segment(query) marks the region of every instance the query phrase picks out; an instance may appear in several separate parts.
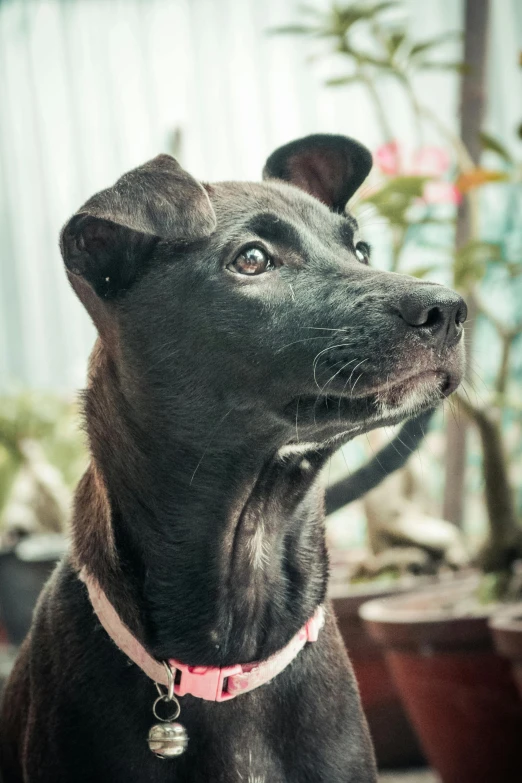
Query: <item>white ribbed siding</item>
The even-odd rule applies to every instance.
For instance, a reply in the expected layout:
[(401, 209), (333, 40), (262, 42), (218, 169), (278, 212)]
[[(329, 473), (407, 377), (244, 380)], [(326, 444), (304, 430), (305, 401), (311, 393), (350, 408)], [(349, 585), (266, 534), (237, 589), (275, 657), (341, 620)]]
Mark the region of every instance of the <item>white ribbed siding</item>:
[[(68, 287), (59, 256), (57, 240), (61, 225), (90, 194), (114, 181), (121, 173), (162, 151), (171, 151), (174, 129), (182, 132), (181, 160), (190, 171), (203, 179), (258, 178), (265, 157), (279, 144), (306, 133), (319, 131), (346, 132), (373, 146), (379, 141), (372, 112), (360, 87), (332, 91), (321, 86), (326, 66), (309, 64), (310, 45), (302, 39), (267, 35), (268, 28), (297, 20), (298, 0), (0, 0), (0, 388), (18, 384), (66, 390), (83, 385), (86, 359), (94, 338), (93, 328)], [(522, 92), (514, 58), (522, 29), (522, 8), (517, 0), (494, 0), (491, 38), (493, 53), (490, 64), (492, 131), (508, 132), (522, 116)], [(422, 39), (461, 26), (462, 0), (409, 0), (411, 30)], [(422, 77), (421, 89), (432, 96), (442, 117), (456, 120), (456, 77), (432, 74)], [(390, 114), (401, 136), (409, 136), (411, 122), (404, 113), (400, 91), (391, 84), (387, 93)]]

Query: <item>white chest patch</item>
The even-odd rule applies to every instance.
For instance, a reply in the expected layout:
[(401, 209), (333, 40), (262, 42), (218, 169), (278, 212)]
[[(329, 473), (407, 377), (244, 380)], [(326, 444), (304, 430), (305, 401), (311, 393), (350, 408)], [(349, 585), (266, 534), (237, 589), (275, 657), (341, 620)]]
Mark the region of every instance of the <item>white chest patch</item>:
[(387, 404), (385, 400), (377, 398), (379, 404), (381, 415), (398, 415), (405, 417), (414, 415), (423, 408), (426, 402), (433, 394), (433, 381), (426, 381), (407, 394), (398, 406), (392, 406)]
[(288, 444), (279, 449), (277, 453), (279, 458), (283, 459), (290, 456), (297, 456), (306, 454), (319, 448), (321, 445), (313, 442), (302, 442), (304, 443)]
[(269, 562), (269, 554), (268, 543), (266, 538), (264, 524), (260, 520), (249, 542), (249, 554), (252, 567), (257, 570), (265, 568)]
[[(244, 783), (268, 783), (265, 774), (259, 774), (254, 772), (245, 770), (241, 771), (238, 770), (237, 774), (240, 781), (244, 781)], [(254, 765), (254, 758), (251, 750), (249, 750), (247, 763), (250, 771), (251, 770)], [(241, 767), (242, 759), (241, 754), (236, 754), (236, 760)], [(255, 764), (255, 766), (259, 766), (259, 764)]]

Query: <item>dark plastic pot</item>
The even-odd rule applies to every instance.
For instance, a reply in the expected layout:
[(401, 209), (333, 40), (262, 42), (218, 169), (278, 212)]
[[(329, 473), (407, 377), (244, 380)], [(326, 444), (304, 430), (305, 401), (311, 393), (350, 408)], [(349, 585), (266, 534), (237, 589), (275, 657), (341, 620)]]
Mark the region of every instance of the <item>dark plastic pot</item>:
[(493, 637), (496, 648), (499, 654), (508, 658), (511, 662), (514, 677), (521, 697), (522, 697), (522, 603), (517, 603), (499, 611), (490, 619), (489, 624)]
[(0, 616), (10, 642), (18, 646), (23, 640), (30, 626), (35, 605), (42, 588), (66, 548), (66, 540), (61, 536), (53, 535), (28, 537), (11, 549), (0, 551)]
[(347, 584), (332, 584), (330, 594), (340, 630), (350, 658), (359, 687), (363, 708), (367, 718), (379, 768), (419, 766), (426, 762), (414, 730), (406, 713), (386, 663), (381, 647), (371, 638), (358, 614), (360, 606), (371, 598), (394, 594), (413, 588), (416, 580), (409, 580), (405, 584), (383, 588), (382, 584), (354, 587)]
[(360, 609), (369, 634), (386, 650), (386, 659), (431, 765), (438, 771), (444, 783), (522, 783), (522, 703), (518, 697), (508, 662), (494, 652), (486, 614), (469, 613), (475, 609), (473, 598), (478, 582), (477, 577), (428, 588), (407, 595), (369, 602)]

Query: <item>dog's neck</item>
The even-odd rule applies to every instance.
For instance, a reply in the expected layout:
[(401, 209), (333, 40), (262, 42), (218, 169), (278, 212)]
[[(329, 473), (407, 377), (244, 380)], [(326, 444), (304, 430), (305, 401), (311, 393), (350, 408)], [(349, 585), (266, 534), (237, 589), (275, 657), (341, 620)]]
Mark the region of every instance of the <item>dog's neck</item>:
[[(194, 665), (226, 665), (265, 658), (283, 646), (303, 625), (325, 597), (327, 574), (321, 490), (315, 478), (328, 454), (315, 451), (307, 455), (281, 455), (278, 450), (282, 434), (276, 423), (266, 419), (262, 434), (249, 424), (248, 413), (213, 405), (212, 421), (194, 421), (195, 438), (187, 438), (187, 411), (179, 411), (178, 421), (173, 410), (150, 412), (154, 402), (149, 400), (146, 420), (122, 389), (123, 384), (115, 368), (105, 357), (103, 372), (95, 373), (85, 401), (93, 463), (79, 491), (100, 509), (100, 500), (93, 497), (103, 484), (110, 521), (75, 519), (75, 545), (79, 562), (92, 570), (125, 620), (157, 659), (172, 657)], [(107, 533), (114, 543), (112, 554), (103, 538)], [(92, 535), (93, 524), (104, 527), (97, 537)], [(136, 607), (135, 615), (129, 612), (129, 604)], [(217, 432), (217, 422), (227, 423)]]

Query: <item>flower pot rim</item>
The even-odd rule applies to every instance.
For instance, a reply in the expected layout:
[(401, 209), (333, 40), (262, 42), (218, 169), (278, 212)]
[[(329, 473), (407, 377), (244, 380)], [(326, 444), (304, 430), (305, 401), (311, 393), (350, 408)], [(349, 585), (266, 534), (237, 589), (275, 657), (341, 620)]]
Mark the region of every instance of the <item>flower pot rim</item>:
[(452, 612), (441, 606), (434, 608), (414, 608), (410, 605), (423, 596), (433, 596), (435, 606), (437, 597), (443, 602), (445, 595), (447, 599), (471, 596), (478, 586), (480, 578), (476, 573), (470, 576), (445, 583), (425, 586), (402, 594), (380, 598), (366, 602), (359, 608), (359, 614), (365, 622), (394, 625), (428, 625), (447, 624), (453, 621), (484, 622), (492, 611), (485, 607), (483, 612), (479, 611), (471, 613), (465, 612)]
[(380, 596), (402, 594), (419, 588), (435, 582), (435, 578), (428, 575), (401, 578), (393, 581), (370, 581), (353, 584), (349, 582), (334, 581), (330, 581), (328, 591), (328, 598), (335, 600), (349, 598), (363, 598), (367, 595), (371, 599), (373, 595), (377, 598)]
[(522, 602), (517, 602), (505, 606), (495, 612), (488, 622), (491, 629), (513, 632), (522, 634)]

